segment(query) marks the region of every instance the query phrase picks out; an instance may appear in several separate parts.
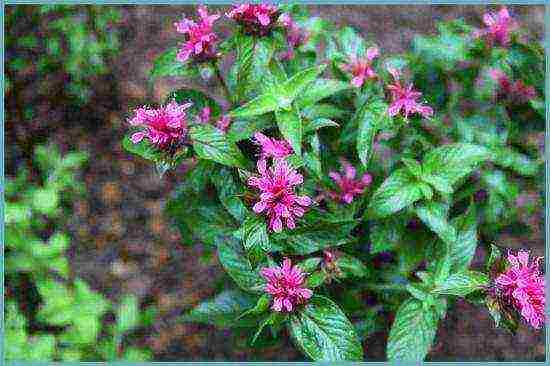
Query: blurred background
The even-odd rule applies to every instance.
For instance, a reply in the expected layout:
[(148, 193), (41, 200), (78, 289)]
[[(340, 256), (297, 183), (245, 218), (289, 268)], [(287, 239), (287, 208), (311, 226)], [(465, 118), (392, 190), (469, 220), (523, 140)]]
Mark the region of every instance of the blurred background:
[[(71, 324), (72, 333), (64, 338), (64, 358), (98, 360), (102, 358), (152, 359), (157, 361), (226, 360), (301, 360), (302, 356), (290, 345), (267, 347), (255, 352), (248, 349), (238, 334), (203, 325), (177, 323), (179, 314), (216, 293), (216, 280), (221, 278), (221, 269), (215, 257), (198, 246), (184, 246), (175, 227), (170, 225), (162, 215), (163, 206), (178, 181), (178, 172), (169, 172), (160, 180), (150, 164), (124, 151), (120, 143), (126, 131), (129, 112), (138, 105), (160, 103), (174, 86), (191, 85), (189, 80), (168, 78), (151, 82), (148, 75), (153, 59), (168, 47), (177, 45), (180, 39), (173, 26), (183, 13), (194, 14), (194, 6), (19, 6), (5, 6), (5, 173), (10, 182), (6, 189), (7, 200), (18, 203), (7, 211), (7, 220), (30, 236), (17, 237), (16, 233), (7, 233), (7, 256), (20, 249), (42, 258), (50, 266), (55, 255), (62, 256), (55, 281), (84, 281), (88, 288), (72, 287), (68, 290), (74, 301), (66, 304), (49, 304), (49, 313), (37, 308), (39, 296), (64, 296), (51, 286), (57, 282), (36, 284), (32, 277), (40, 277), (39, 263), (22, 275), (19, 270), (28, 264), (28, 258), (17, 258), (6, 264), (6, 297), (14, 305), (6, 307), (6, 316), (14, 327), (10, 338), (21, 347), (11, 352), (24, 352), (28, 348), (35, 350), (32, 357), (43, 360), (51, 356), (51, 339), (43, 335), (68, 333), (65, 324)], [(496, 329), (487, 311), (459, 301), (442, 323), (428, 359), (434, 361), (471, 360), (544, 360), (544, 332), (521, 327), (515, 337)], [(339, 25), (351, 25), (380, 46), (383, 54), (399, 52), (408, 48), (415, 34), (434, 34), (437, 21), (464, 17), (472, 25), (481, 26), (481, 16), (488, 9), (478, 6), (365, 6), (308, 6), (311, 14), (327, 18)], [(544, 31), (544, 6), (512, 6), (508, 8), (519, 23), (542, 41)], [(528, 247), (537, 255), (544, 255), (544, 234), (538, 229), (535, 236), (503, 235), (502, 241), (510, 248)], [(58, 312), (76, 308), (78, 303), (111, 304), (84, 321), (77, 316), (63, 321), (50, 318)], [(368, 360), (384, 360), (387, 332), (380, 331), (365, 341)], [(30, 246), (34, 241), (51, 243), (53, 234), (61, 235), (58, 253), (35, 254)], [(220, 91), (204, 82), (194, 85), (215, 97)], [(76, 328), (94, 325), (96, 333), (84, 335)], [(543, 210), (532, 218), (534, 227), (540, 227)], [(110, 340), (94, 349), (96, 335)], [(222, 33), (229, 29), (229, 23), (223, 19), (218, 27)], [(32, 207), (38, 214), (30, 218), (26, 207)]]

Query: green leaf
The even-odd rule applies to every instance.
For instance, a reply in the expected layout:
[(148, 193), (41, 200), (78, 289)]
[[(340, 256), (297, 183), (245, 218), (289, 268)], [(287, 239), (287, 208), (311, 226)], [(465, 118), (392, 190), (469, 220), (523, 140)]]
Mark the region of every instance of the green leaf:
[(218, 243), (218, 255), (220, 262), (225, 270), (242, 289), (247, 291), (258, 292), (260, 286), (266, 282), (252, 266), (245, 254), (244, 249), (239, 241), (229, 237), (228, 237)]
[(325, 272), (321, 271), (316, 271), (307, 276), (306, 283), (306, 287), (312, 289), (316, 288), (320, 286), (324, 283), (327, 278), (327, 274)]
[(238, 183), (232, 172), (229, 168), (224, 167), (220, 169), (217, 169), (211, 177), (212, 182), (215, 186), (218, 193), (218, 196), (222, 204), (226, 209), (237, 221), (242, 222), (245, 218), (248, 212), (247, 208), (239, 197), (244, 193), (243, 189)]
[(432, 292), (436, 294), (444, 295), (465, 296), (477, 290), (482, 289), (490, 282), (488, 276), (483, 273), (474, 271), (461, 271), (463, 272), (452, 273), (446, 280), (435, 287)]
[(243, 232), (242, 236), (243, 238), (245, 249), (248, 250), (257, 246), (261, 247), (264, 251), (269, 252), (271, 248), (267, 231), (266, 224), (263, 218), (257, 215), (255, 216), (249, 216), (244, 222), (241, 228)]
[(387, 349), (387, 356), (389, 361), (396, 361), (396, 360), (421, 362), (424, 359), (433, 343), (436, 334), (438, 322), (438, 318), (434, 310), (430, 309), (426, 309), (422, 302), (417, 299), (409, 299), (400, 306), (397, 312), (389, 334)]
[(502, 167), (510, 169), (519, 174), (527, 177), (534, 176), (538, 173), (539, 169), (539, 163), (532, 160), (527, 156), (516, 152), (510, 148), (506, 147), (498, 147), (491, 150), (492, 155), (491, 160), (493, 163)]
[(391, 174), (373, 194), (368, 207), (367, 216), (371, 218), (383, 218), (401, 210), (406, 207), (419, 200), (423, 197), (423, 193), (414, 177), (406, 169), (397, 169)]
[(317, 130), (324, 127), (339, 127), (339, 124), (327, 118), (317, 118), (313, 120), (304, 125), (304, 134)]
[(431, 177), (442, 180), (450, 187), (464, 177), (468, 175), (478, 166), (485, 161), (489, 159), (490, 153), (488, 149), (478, 145), (462, 143), (456, 143), (442, 146), (434, 149), (427, 153), (423, 161), (422, 166), (425, 180)]
[(150, 72), (150, 76), (151, 80), (161, 77), (173, 76), (190, 77), (198, 76), (198, 72), (194, 66), (190, 64), (185, 64), (176, 60), (176, 56), (178, 51), (177, 47), (172, 47), (167, 50), (157, 57), (153, 62), (153, 66)]
[(457, 240), (450, 248), (450, 252), (452, 267), (451, 271), (456, 271), (463, 270), (468, 268), (474, 256), (478, 241), (477, 228), (477, 215), (475, 205), (471, 205), (466, 213), (451, 220), (451, 222), (457, 233)]
[(293, 340), (304, 353), (315, 361), (361, 361), (363, 357), (363, 352), (361, 344), (356, 334), (353, 326), (346, 316), (334, 302), (327, 298), (319, 296), (314, 296), (310, 300), (304, 307), (291, 314), (290, 319), (289, 330)]
[[(297, 73), (281, 85), (282, 94), (279, 98), (281, 104), (289, 106), (300, 95), (307, 95), (307, 91), (312, 85), (312, 84), (325, 69), (326, 65), (320, 65), (311, 67)], [(313, 100), (316, 96), (312, 96)]]
[(336, 264), (337, 268), (342, 272), (342, 278), (355, 277), (367, 277), (369, 273), (367, 266), (360, 260), (350, 255), (343, 254), (337, 259)]
[(276, 112), (275, 114), (278, 128), (285, 139), (289, 142), (293, 149), (296, 155), (301, 156), (301, 150), (303, 130), (301, 117), (297, 109), (295, 107), (290, 110), (281, 110)]
[(228, 141), (224, 133), (213, 126), (209, 125), (193, 126), (188, 134), (193, 142), (193, 146), (196, 153), (200, 158), (214, 161), (227, 166), (234, 167), (245, 168), (247, 164), (246, 158), (242, 154), (238, 147), (235, 144)]
[(402, 242), (405, 232), (405, 227), (402, 222), (393, 218), (389, 218), (386, 220), (378, 221), (371, 226), (370, 236), (371, 244), (370, 253), (375, 254), (391, 250), (399, 246)]
[(270, 93), (264, 94), (257, 97), (242, 106), (235, 109), (229, 113), (229, 116), (233, 118), (243, 118), (252, 117), (274, 111), (279, 108), (279, 101), (276, 95)]
[(38, 188), (33, 192), (32, 197), (32, 208), (41, 213), (47, 215), (53, 215), (59, 205), (59, 193), (56, 189), (50, 188)]
[(446, 243), (451, 246), (455, 244), (457, 237), (456, 229), (447, 221), (447, 209), (443, 204), (436, 202), (427, 202), (415, 208), (419, 218)]
[(182, 316), (180, 320), (191, 322), (195, 322), (215, 325), (222, 328), (255, 326), (256, 322), (249, 319), (244, 319), (236, 320), (239, 315), (245, 311), (252, 308), (256, 303), (256, 297), (240, 290), (225, 290), (211, 299), (203, 302)]
[(139, 306), (137, 297), (134, 295), (128, 295), (123, 297), (117, 310), (116, 315), (116, 330), (119, 335), (121, 335), (133, 329), (139, 325)]
[(339, 44), (343, 52), (349, 57), (360, 57), (365, 55), (366, 51), (366, 45), (364, 39), (359, 35), (357, 31), (350, 27), (344, 27), (338, 32), (336, 36)]
[(273, 117), (269, 115), (264, 115), (262, 116), (258, 116), (246, 118), (241, 118), (233, 119), (228, 131), (227, 132), (227, 139), (231, 142), (237, 142), (249, 138), (255, 134), (255, 132), (265, 130), (274, 127)]
[(312, 105), (326, 98), (352, 87), (350, 83), (331, 79), (319, 78), (313, 82), (297, 97), (296, 102), (297, 105), (300, 109), (307, 106)]
[(354, 117), (357, 121), (358, 125), (357, 142), (356, 141), (358, 155), (360, 160), (365, 167), (368, 167), (368, 163), (372, 152), (372, 146), (376, 133), (384, 123), (384, 120), (388, 121), (389, 117), (387, 113), (387, 104), (383, 101), (377, 100), (375, 101), (366, 103), (359, 109)]

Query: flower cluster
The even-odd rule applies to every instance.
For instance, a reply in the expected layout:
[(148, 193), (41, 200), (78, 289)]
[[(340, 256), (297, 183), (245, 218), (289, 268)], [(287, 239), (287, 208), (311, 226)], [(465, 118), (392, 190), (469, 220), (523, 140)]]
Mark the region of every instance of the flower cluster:
[(198, 6), (198, 12), (200, 19), (197, 23), (192, 20), (185, 18), (185, 14), (181, 21), (173, 24), (178, 32), (186, 35), (186, 40), (178, 52), (176, 57), (178, 61), (185, 62), (190, 58), (199, 61), (204, 61), (217, 57), (216, 46), (218, 38), (212, 28), (215, 21), (220, 18), (219, 14), (208, 15), (206, 6)]
[(341, 165), (343, 169), (342, 174), (332, 171), (328, 174), (339, 188), (339, 192), (335, 192), (333, 191), (329, 192), (329, 196), (333, 199), (348, 204), (353, 201), (354, 197), (362, 194), (367, 186), (372, 182), (371, 174), (365, 173), (361, 179), (355, 179), (356, 175), (356, 170), (350, 163), (343, 159), (341, 159)]
[(410, 114), (418, 113), (425, 117), (429, 117), (433, 115), (433, 109), (430, 107), (419, 103), (418, 100), (423, 94), (413, 89), (413, 84), (411, 83), (404, 87), (399, 80), (400, 74), (398, 70), (391, 67), (387, 69), (394, 79), (394, 83), (386, 87), (390, 90), (391, 98), (391, 103), (388, 109), (389, 116), (394, 116), (398, 114), (403, 110), (403, 114), (406, 120)]
[(502, 7), (498, 13), (491, 12), (484, 14), (483, 21), (486, 25), (486, 29), (474, 31), (474, 37), (477, 38), (482, 37), (486, 39), (491, 46), (496, 42), (502, 46), (507, 46), (510, 41), (511, 32), (517, 28), (517, 24), (511, 17), (506, 7)]
[(266, 35), (269, 33), (275, 24), (275, 22), (279, 15), (279, 10), (277, 6), (268, 4), (247, 4), (234, 5), (232, 10), (225, 14), (226, 16), (234, 20), (245, 27), (246, 32), (253, 34)]
[(265, 159), (269, 158), (278, 159), (284, 158), (292, 154), (293, 150), (289, 143), (285, 140), (279, 140), (272, 138), (268, 137), (260, 132), (256, 132), (254, 135), (254, 142), (261, 147), (260, 159)]
[(528, 101), (536, 97), (535, 89), (531, 86), (527, 86), (520, 80), (512, 82), (505, 73), (500, 70), (496, 69), (492, 69), (488, 72), (491, 78), (498, 83), (499, 89), (498, 94), (506, 98), (511, 102), (520, 104)]
[(285, 160), (281, 159), (274, 160), (271, 170), (267, 168), (267, 161), (264, 159), (260, 159), (257, 164), (259, 175), (248, 178), (248, 184), (260, 190), (260, 201), (256, 203), (253, 207), (254, 212), (259, 213), (264, 212), (268, 218), (268, 225), (270, 229), (276, 232), (282, 231), (284, 225), (290, 229), (295, 229), (295, 217), (302, 217), (305, 212), (305, 208), (311, 205), (312, 201), (308, 196), (300, 196), (295, 194), (294, 187), (303, 183), (303, 177), (289, 166)]
[[(226, 115), (224, 115), (218, 119), (214, 124), (219, 130), (226, 133), (232, 121), (230, 116)], [(211, 109), (208, 107), (204, 107), (199, 113), (197, 117), (199, 122), (199, 123), (206, 124), (210, 123), (211, 119)]]
[(309, 289), (304, 287), (305, 275), (298, 266), (292, 266), (291, 259), (284, 258), (282, 266), (279, 266), (261, 269), (261, 275), (266, 279), (267, 283), (265, 291), (273, 297), (272, 309), (278, 312), (290, 312), (294, 310), (296, 306), (304, 303), (312, 296), (313, 292)]
[(145, 127), (142, 131), (133, 133), (130, 140), (135, 144), (139, 143), (145, 138), (161, 150), (166, 150), (176, 148), (184, 141), (187, 132), (186, 109), (190, 107), (193, 103), (188, 103), (181, 105), (173, 101), (164, 106), (154, 109), (144, 106), (136, 109), (132, 118), (128, 121), (132, 126)]
[(545, 315), (545, 292), (544, 277), (539, 271), (539, 266), (541, 257), (535, 258), (533, 262), (529, 264), (529, 253), (525, 251), (519, 251), (516, 256), (508, 253), (507, 260), (509, 266), (507, 270), (496, 278), (495, 283), (499, 290), (499, 296), (514, 307), (528, 323), (536, 329), (540, 328), (544, 325)]
[(286, 52), (282, 55), (282, 59), (287, 60), (292, 60), (295, 56), (295, 49), (308, 42), (309, 34), (305, 30), (298, 26), (296, 22), (292, 18), (289, 14), (285, 13), (278, 19), (285, 28), (287, 32), (287, 42), (288, 48)]
[(377, 76), (372, 67), (373, 60), (379, 56), (379, 49), (376, 47), (369, 47), (366, 52), (366, 59), (360, 59), (354, 56), (351, 60), (351, 62), (343, 66), (343, 69), (351, 73), (353, 77), (351, 81), (352, 85), (358, 88), (362, 86), (366, 79), (373, 79)]

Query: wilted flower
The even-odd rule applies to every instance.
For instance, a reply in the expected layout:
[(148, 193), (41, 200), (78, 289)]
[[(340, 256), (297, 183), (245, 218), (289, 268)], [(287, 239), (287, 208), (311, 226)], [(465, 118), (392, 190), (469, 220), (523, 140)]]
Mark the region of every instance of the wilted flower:
[(145, 106), (136, 109), (134, 117), (129, 120), (130, 125), (144, 127), (144, 130), (132, 134), (131, 141), (136, 144), (140, 142), (145, 138), (162, 150), (177, 148), (183, 141), (187, 132), (187, 126), (185, 110), (190, 107), (193, 103), (188, 103), (181, 105), (174, 101), (155, 110)]
[(372, 67), (372, 61), (379, 56), (379, 49), (376, 47), (369, 47), (366, 52), (366, 59), (360, 59), (356, 57), (353, 57), (350, 63), (343, 66), (343, 69), (349, 72), (353, 75), (351, 82), (355, 87), (361, 87), (366, 79), (372, 79), (376, 78), (376, 74)]
[(307, 196), (299, 196), (295, 194), (294, 187), (303, 183), (303, 177), (294, 170), (290, 168), (285, 160), (281, 159), (275, 160), (272, 169), (266, 167), (267, 161), (264, 159), (260, 159), (257, 164), (258, 171), (261, 175), (248, 178), (248, 185), (255, 187), (261, 191), (260, 197), (260, 201), (254, 205), (253, 210), (257, 213), (265, 213), (269, 220), (268, 225), (270, 229), (276, 232), (282, 231), (284, 223), (289, 230), (295, 228), (295, 217), (302, 217), (305, 212), (305, 207), (311, 206), (312, 200)]
[(524, 103), (536, 97), (536, 93), (534, 87), (525, 85), (523, 81), (519, 80), (512, 82), (505, 73), (498, 69), (490, 69), (489, 74), (492, 79), (498, 83), (499, 89), (498, 94), (508, 99), (512, 102), (520, 103)]
[(273, 300), (272, 309), (279, 312), (290, 312), (294, 310), (296, 306), (304, 303), (313, 295), (313, 291), (304, 287), (305, 275), (298, 266), (292, 266), (291, 259), (284, 258), (282, 266), (271, 267), (262, 269), (260, 273), (266, 279), (267, 283), (265, 291), (273, 296)]
[(226, 16), (234, 20), (245, 27), (247, 32), (256, 34), (265, 35), (271, 31), (279, 14), (279, 10), (277, 6), (268, 4), (247, 4), (234, 5), (232, 10), (225, 14)]
[(412, 82), (406, 87), (403, 86), (399, 80), (400, 73), (396, 69), (389, 67), (388, 70), (394, 79), (394, 83), (386, 87), (390, 90), (391, 96), (391, 103), (388, 109), (389, 116), (396, 116), (402, 109), (405, 118), (407, 119), (410, 114), (418, 113), (425, 117), (429, 117), (433, 115), (433, 110), (430, 106), (423, 105), (417, 101), (423, 94), (413, 89)]
[(341, 165), (343, 169), (342, 175), (336, 172), (332, 171), (329, 174), (330, 178), (336, 183), (339, 189), (339, 192), (328, 192), (331, 198), (348, 204), (352, 202), (354, 197), (363, 193), (365, 189), (372, 181), (372, 177), (366, 172), (361, 179), (355, 179), (356, 175), (356, 170), (350, 163), (343, 159), (341, 159)]
[(286, 52), (282, 55), (282, 59), (286, 60), (290, 60), (294, 58), (295, 54), (295, 49), (307, 42), (309, 35), (305, 30), (298, 26), (296, 22), (292, 18), (289, 14), (285, 13), (279, 19), (279, 20), (287, 30), (287, 42), (288, 48)]
[(496, 42), (503, 46), (507, 46), (510, 41), (510, 35), (512, 31), (516, 29), (518, 25), (511, 17), (506, 7), (502, 7), (498, 13), (490, 12), (483, 15), (483, 22), (487, 25), (485, 29), (476, 31), (474, 34), (474, 38), (482, 37), (486, 38), (491, 45)]
[(254, 135), (254, 142), (261, 147), (260, 159), (272, 158), (276, 159), (283, 158), (292, 154), (293, 150), (289, 143), (284, 140), (279, 140), (272, 138), (266, 136), (260, 132), (256, 132)]
[(533, 262), (529, 265), (529, 253), (525, 251), (519, 251), (516, 256), (509, 253), (507, 257), (508, 266), (507, 270), (496, 278), (495, 283), (498, 289), (498, 296), (506, 302), (512, 305), (530, 325), (537, 329), (543, 326), (545, 318), (545, 290), (544, 277), (539, 271), (540, 257), (535, 258)]
[(173, 23), (178, 33), (186, 34), (186, 40), (182, 47), (178, 52), (176, 57), (179, 62), (186, 62), (190, 57), (198, 61), (204, 61), (217, 57), (215, 46), (218, 39), (217, 35), (212, 31), (213, 23), (221, 16), (218, 14), (208, 15), (206, 6), (198, 6), (198, 13), (201, 19), (197, 23), (184, 17), (180, 22)]

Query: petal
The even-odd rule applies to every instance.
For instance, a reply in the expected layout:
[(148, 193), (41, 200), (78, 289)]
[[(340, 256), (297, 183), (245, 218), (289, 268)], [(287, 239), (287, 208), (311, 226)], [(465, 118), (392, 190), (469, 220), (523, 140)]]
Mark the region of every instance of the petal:
[(132, 135), (130, 139), (131, 139), (132, 143), (136, 144), (142, 141), (146, 134), (143, 132), (137, 132), (133, 134)]
[(377, 57), (379, 56), (379, 51), (378, 47), (369, 47), (366, 52), (366, 56), (369, 61), (371, 61)]
[(258, 201), (253, 207), (253, 210), (254, 212), (259, 213), (263, 212), (266, 208), (267, 207), (266, 202), (262, 201)]

